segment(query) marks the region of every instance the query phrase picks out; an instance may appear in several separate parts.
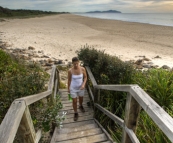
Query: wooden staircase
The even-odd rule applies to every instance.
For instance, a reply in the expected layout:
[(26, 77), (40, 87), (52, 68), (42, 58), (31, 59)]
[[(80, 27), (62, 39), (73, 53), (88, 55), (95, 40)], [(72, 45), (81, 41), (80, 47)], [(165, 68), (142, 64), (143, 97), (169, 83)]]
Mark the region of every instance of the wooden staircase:
[(68, 95), (67, 90), (60, 90), (61, 101), (63, 105), (63, 109), (60, 111), (65, 111), (67, 112), (65, 120), (63, 122), (63, 126), (61, 129), (57, 127), (56, 127), (52, 138), (51, 143), (97, 143), (95, 142), (104, 143), (112, 143), (113, 141), (105, 130), (94, 118), (94, 111), (92, 106), (87, 105), (87, 102), (90, 102), (90, 100), (89, 96), (87, 92), (85, 92), (83, 104), (83, 106), (85, 109), (85, 113), (82, 113), (78, 108), (78, 112), (79, 116), (77, 121), (73, 121), (74, 113), (72, 105), (72, 102), (68, 100)]
[[(30, 114), (29, 105), (30, 105), (48, 97), (53, 101), (58, 93), (60, 93), (63, 106), (62, 111), (67, 111), (66, 119), (63, 122), (63, 129), (56, 128), (52, 137), (51, 143), (88, 143), (99, 142), (112, 143), (114, 142), (106, 131), (99, 123), (94, 117), (94, 109), (86, 103), (90, 101), (89, 95), (90, 95), (95, 110), (99, 110), (122, 128), (122, 134), (121, 143), (140, 143), (135, 133), (140, 112), (141, 107), (148, 115), (157, 125), (170, 140), (173, 143), (173, 118), (161, 107), (142, 89), (137, 85), (107, 85), (109, 84), (102, 85), (98, 85), (89, 67), (85, 67), (87, 71), (90, 80), (92, 84), (87, 84), (87, 87), (89, 94), (86, 92), (84, 97), (84, 101), (83, 105), (86, 111), (85, 113), (81, 113), (78, 109), (79, 116), (78, 121), (74, 122), (73, 119), (74, 112), (72, 108), (72, 102), (68, 101), (67, 90), (59, 89), (60, 82), (59, 71), (56, 66), (53, 66), (51, 74), (48, 85), (47, 91), (32, 95), (16, 99), (12, 103), (0, 126), (0, 143), (13, 143), (18, 132), (19, 132), (23, 143), (38, 143), (41, 138), (42, 134), (41, 129), (35, 131), (34, 125)], [(100, 105), (99, 102), (102, 90), (116, 91), (121, 92), (127, 92), (125, 111), (125, 115), (124, 119), (122, 119), (105, 108)], [(90, 86), (92, 86), (92, 91)]]

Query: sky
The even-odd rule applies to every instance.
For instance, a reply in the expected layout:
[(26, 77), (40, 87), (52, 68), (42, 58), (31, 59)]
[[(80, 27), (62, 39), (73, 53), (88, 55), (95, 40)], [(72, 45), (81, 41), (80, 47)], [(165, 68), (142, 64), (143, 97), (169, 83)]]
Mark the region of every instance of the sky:
[(24, 9), (41, 10), (46, 11), (65, 12), (72, 12), (70, 13), (77, 12), (85, 12), (99, 10), (99, 11), (112, 10), (117, 10), (122, 12), (123, 13), (173, 13), (173, 0), (0, 0), (0, 6), (5, 7), (11, 9)]

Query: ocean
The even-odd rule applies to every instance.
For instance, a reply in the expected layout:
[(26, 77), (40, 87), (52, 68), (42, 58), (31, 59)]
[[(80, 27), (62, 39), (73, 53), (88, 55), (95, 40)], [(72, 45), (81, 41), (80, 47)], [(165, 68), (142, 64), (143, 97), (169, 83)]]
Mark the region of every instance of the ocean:
[(147, 13), (76, 13), (74, 14), (88, 17), (93, 17), (97, 18), (106, 19), (118, 20), (132, 22), (144, 23), (156, 25), (171, 26), (173, 27), (173, 12), (172, 14), (170, 13), (149, 13), (151, 14)]

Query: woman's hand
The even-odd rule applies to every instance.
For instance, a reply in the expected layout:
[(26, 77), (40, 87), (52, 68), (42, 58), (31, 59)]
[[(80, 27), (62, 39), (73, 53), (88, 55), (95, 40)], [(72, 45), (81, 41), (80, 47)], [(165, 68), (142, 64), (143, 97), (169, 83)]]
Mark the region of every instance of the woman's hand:
[(80, 88), (80, 90), (83, 90), (85, 87), (83, 84)]

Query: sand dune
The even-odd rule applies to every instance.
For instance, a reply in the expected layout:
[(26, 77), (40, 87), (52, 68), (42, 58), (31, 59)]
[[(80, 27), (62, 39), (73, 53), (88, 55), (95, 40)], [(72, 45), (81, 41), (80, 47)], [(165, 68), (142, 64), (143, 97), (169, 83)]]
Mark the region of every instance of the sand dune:
[[(10, 48), (27, 48), (32, 45), (37, 50), (43, 50), (47, 54), (58, 59), (67, 60), (71, 61), (71, 58), (76, 55), (75, 51), (79, 49), (87, 43), (89, 45), (101, 50), (105, 50), (106, 53), (116, 56), (120, 57), (123, 61), (132, 60), (136, 60), (140, 58), (139, 56), (145, 56), (150, 59), (151, 59), (154, 64), (159, 66), (166, 65), (173, 67), (173, 27), (159, 26), (147, 24), (143, 24), (130, 22), (125, 22), (113, 20), (105, 20), (93, 18), (89, 18), (70, 14), (59, 15), (35, 18), (23, 19), (8, 19), (4, 22), (0, 22), (0, 32), (4, 32), (3, 33), (0, 38), (2, 41), (6, 42), (11, 45)], [(155, 58), (158, 54), (161, 58)]]

